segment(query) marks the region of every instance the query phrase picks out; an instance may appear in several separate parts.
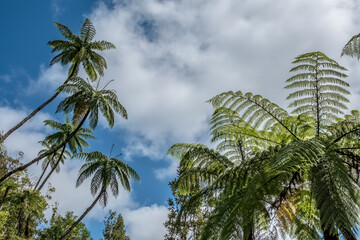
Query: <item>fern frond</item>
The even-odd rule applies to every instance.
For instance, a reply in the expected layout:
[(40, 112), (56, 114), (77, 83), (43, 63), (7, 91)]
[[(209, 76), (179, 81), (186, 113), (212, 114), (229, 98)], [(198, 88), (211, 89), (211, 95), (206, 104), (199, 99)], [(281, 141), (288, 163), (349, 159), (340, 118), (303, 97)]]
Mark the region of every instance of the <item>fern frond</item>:
[(360, 57), (360, 34), (354, 36), (347, 42), (342, 51), (341, 56), (346, 55), (352, 57), (356, 57), (359, 61)]
[(294, 133), (290, 131), (289, 127), (284, 124), (282, 120), (287, 117), (288, 117), (288, 113), (277, 105), (273, 103), (259, 95), (253, 95), (252, 93), (248, 93), (244, 94), (240, 91), (236, 92), (228, 91), (230, 92), (225, 92), (214, 97), (208, 101), (216, 108), (221, 107), (225, 107), (237, 112), (240, 113), (241, 118), (245, 121), (249, 123), (256, 122), (256, 126), (260, 126), (265, 123), (267, 126), (271, 126), (276, 123), (280, 123), (294, 138), (298, 138)]
[[(310, 177), (311, 179), (311, 190), (314, 194), (315, 201), (320, 212), (320, 219), (324, 228), (327, 229), (335, 229), (335, 225), (343, 235), (348, 235), (350, 231), (354, 231), (359, 225), (359, 218), (358, 214), (359, 210), (358, 191), (353, 182), (348, 175), (347, 170), (340, 157), (335, 154), (331, 151), (328, 151), (319, 162), (316, 167), (312, 168)], [(336, 232), (331, 233), (336, 235)]]
[[(341, 79), (348, 76), (341, 71), (346, 71), (346, 68), (342, 67), (334, 60), (329, 58), (324, 54), (320, 52), (313, 52), (298, 56), (293, 63), (298, 65), (289, 71), (302, 71), (302, 73), (295, 75), (287, 80), (290, 84), (285, 87), (287, 89), (302, 88), (300, 90), (290, 93), (287, 99), (296, 99), (288, 106), (295, 108), (292, 113), (301, 114), (308, 114), (315, 117), (317, 123), (316, 128), (318, 136), (319, 135), (324, 122), (330, 122), (334, 121), (334, 115), (340, 114), (344, 113), (340, 109), (346, 109), (346, 106), (342, 103), (337, 104), (335, 101), (348, 102), (348, 99), (344, 96), (350, 94), (350, 92), (344, 88), (350, 85)], [(329, 112), (333, 114), (328, 115)]]

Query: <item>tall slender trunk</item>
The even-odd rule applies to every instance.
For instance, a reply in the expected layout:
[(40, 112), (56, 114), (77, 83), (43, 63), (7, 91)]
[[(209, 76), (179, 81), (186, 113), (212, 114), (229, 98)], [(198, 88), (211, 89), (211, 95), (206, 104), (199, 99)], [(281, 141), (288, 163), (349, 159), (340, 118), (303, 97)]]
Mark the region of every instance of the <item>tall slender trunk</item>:
[(54, 158), (56, 154), (54, 153), (51, 160), (47, 162), (47, 163), (43, 171), (36, 184), (34, 188), (34, 191), (38, 186), (47, 169), (51, 161), (53, 161)]
[[(23, 222), (24, 218), (23, 220), (23, 212), (22, 208), (20, 208), (18, 214), (17, 221), (18, 219), (17, 225), (18, 223), (17, 227), (18, 233), (17, 231), (17, 236), (22, 236), (22, 232)], [(24, 201), (24, 198), (22, 198), (20, 202), (21, 205)]]
[(65, 150), (66, 146), (66, 144), (65, 144), (57, 161), (42, 183), (37, 190), (39, 190), (40, 191), (43, 187), (52, 174), (56, 169), (60, 162)]
[[(61, 92), (56, 92), (55, 94), (42, 104), (26, 117), (16, 125), (6, 132), (0, 139), (0, 143), (4, 142), (6, 138), (19, 128), (34, 116), (41, 110), (56, 98), (60, 93)], [(63, 84), (67, 83), (74, 75), (75, 74), (79, 64), (76, 64), (72, 71), (69, 75), (65, 82)]]
[(91, 210), (96, 204), (99, 200), (102, 195), (105, 191), (106, 190), (103, 186), (100, 192), (94, 201), (85, 211), (78, 219), (78, 220), (73, 223), (70, 228), (66, 230), (66, 232), (57, 240), (61, 240), (65, 238), (82, 220)]
[(26, 220), (25, 227), (24, 236), (27, 240), (30, 236), (30, 216), (28, 216)]
[(84, 116), (84, 117), (75, 130), (66, 138), (64, 142), (58, 145), (51, 150), (42, 154), (36, 158), (26, 164), (14, 169), (6, 174), (0, 178), (0, 183), (1, 183), (6, 179), (15, 173), (23, 170), (42, 159), (43, 158), (48, 156), (54, 153), (59, 149), (67, 144), (67, 143), (77, 132), (81, 127), (85, 121), (88, 116), (90, 112), (89, 109)]

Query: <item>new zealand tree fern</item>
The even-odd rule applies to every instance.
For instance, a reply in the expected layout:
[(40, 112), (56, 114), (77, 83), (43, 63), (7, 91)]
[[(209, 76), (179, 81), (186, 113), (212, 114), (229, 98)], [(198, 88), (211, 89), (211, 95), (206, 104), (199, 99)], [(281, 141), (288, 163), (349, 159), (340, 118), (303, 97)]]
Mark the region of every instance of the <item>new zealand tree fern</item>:
[(202, 187), (182, 208), (180, 215), (191, 209), (191, 203), (201, 198), (215, 197), (217, 201), (203, 230), (202, 239), (277, 239), (287, 234), (296, 239), (309, 240), (315, 239), (336, 240), (340, 238), (354, 240), (359, 226), (359, 201), (360, 145), (358, 141), (360, 134), (359, 114), (356, 110), (340, 119), (347, 107), (348, 83), (344, 80), (347, 76), (344, 68), (321, 52), (314, 52), (301, 55), (295, 58), (295, 67), (290, 70), (297, 73), (287, 80), (286, 89), (295, 90), (287, 98), (292, 101), (289, 106), (293, 108), (292, 115), (282, 108), (259, 95), (231, 91), (222, 93), (209, 100), (215, 110), (210, 122), (212, 139), (215, 149), (211, 149), (201, 144), (176, 144), (168, 151), (172, 156), (179, 159), (182, 170), (176, 184), (180, 194), (193, 191), (193, 184), (200, 182)]

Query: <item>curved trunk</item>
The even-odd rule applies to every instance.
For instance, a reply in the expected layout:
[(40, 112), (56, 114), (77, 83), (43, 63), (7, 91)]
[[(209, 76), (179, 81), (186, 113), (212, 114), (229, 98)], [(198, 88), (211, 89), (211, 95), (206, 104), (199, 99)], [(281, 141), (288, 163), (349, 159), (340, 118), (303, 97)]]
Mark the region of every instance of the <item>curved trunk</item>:
[(42, 183), (37, 190), (39, 190), (40, 191), (43, 187), (52, 174), (56, 169), (60, 162), (65, 150), (66, 146), (66, 144), (65, 144), (59, 157), (57, 161)]
[[(19, 128), (29, 120), (41, 110), (56, 98), (60, 93), (61, 92), (56, 92), (55, 94), (42, 104), (26, 117), (16, 125), (6, 132), (0, 139), (0, 143), (4, 142), (6, 138)], [(78, 63), (74, 68), (73, 70), (64, 83), (64, 84), (68, 82), (74, 75), (76, 72), (77, 67), (78, 69)]]
[(96, 204), (99, 200), (101, 196), (105, 191), (106, 189), (103, 187), (98, 195), (94, 201), (85, 211), (78, 219), (78, 220), (73, 223), (70, 228), (66, 230), (66, 232), (57, 240), (61, 240), (65, 238), (82, 220), (91, 210)]
[(85, 121), (88, 116), (90, 112), (88, 110), (79, 124), (77, 128), (66, 138), (64, 142), (55, 147), (51, 150), (42, 154), (36, 158), (26, 164), (14, 169), (6, 174), (0, 178), (0, 183), (1, 183), (6, 179), (15, 173), (23, 170), (42, 159), (43, 158), (48, 156), (54, 153), (59, 149), (62, 147), (64, 147), (67, 143), (77, 132), (81, 127)]
[(34, 188), (34, 190), (37, 188), (40, 182), (46, 171), (51, 161), (52, 161), (53, 161), (53, 160), (55, 156), (55, 154), (53, 154), (53, 156), (51, 160), (50, 162), (49, 160), (47, 163), (43, 171), (36, 184)]

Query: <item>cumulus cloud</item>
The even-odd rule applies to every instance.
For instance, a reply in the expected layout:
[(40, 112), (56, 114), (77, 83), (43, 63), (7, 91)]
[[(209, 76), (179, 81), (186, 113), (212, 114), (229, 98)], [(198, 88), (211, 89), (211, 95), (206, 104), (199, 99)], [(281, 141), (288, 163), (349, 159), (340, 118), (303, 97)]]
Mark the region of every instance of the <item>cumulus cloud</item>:
[[(42, 122), (47, 119), (51, 119), (49, 115), (45, 113), (39, 113), (33, 118), (7, 138), (5, 145), (11, 155), (16, 156), (19, 151), (24, 152), (24, 161), (29, 160), (37, 155), (38, 151), (42, 148), (36, 143), (43, 139), (45, 135)], [(27, 116), (30, 110), (24, 109), (15, 109), (8, 107), (0, 107), (0, 130), (4, 133), (14, 126), (20, 121)]]
[(166, 230), (163, 224), (166, 221), (168, 213), (168, 209), (163, 206), (154, 205), (149, 206), (141, 207), (140, 208), (130, 211), (124, 213), (123, 215), (128, 231), (127, 231), (129, 235), (130, 239), (137, 240), (157, 240), (162, 239), (166, 232)]
[(45, 65), (41, 63), (39, 70), (39, 75), (37, 79), (30, 79), (31, 86), (27, 90), (27, 94), (32, 94), (39, 93), (43, 91), (50, 92), (54, 91), (57, 87), (61, 86), (65, 80), (67, 76), (67, 74), (66, 69), (59, 64), (56, 64), (50, 67), (45, 67)]
[(178, 162), (177, 162), (170, 158), (167, 158), (168, 167), (160, 168), (155, 170), (155, 174), (157, 179), (165, 179), (176, 176), (177, 172), (177, 170)]

